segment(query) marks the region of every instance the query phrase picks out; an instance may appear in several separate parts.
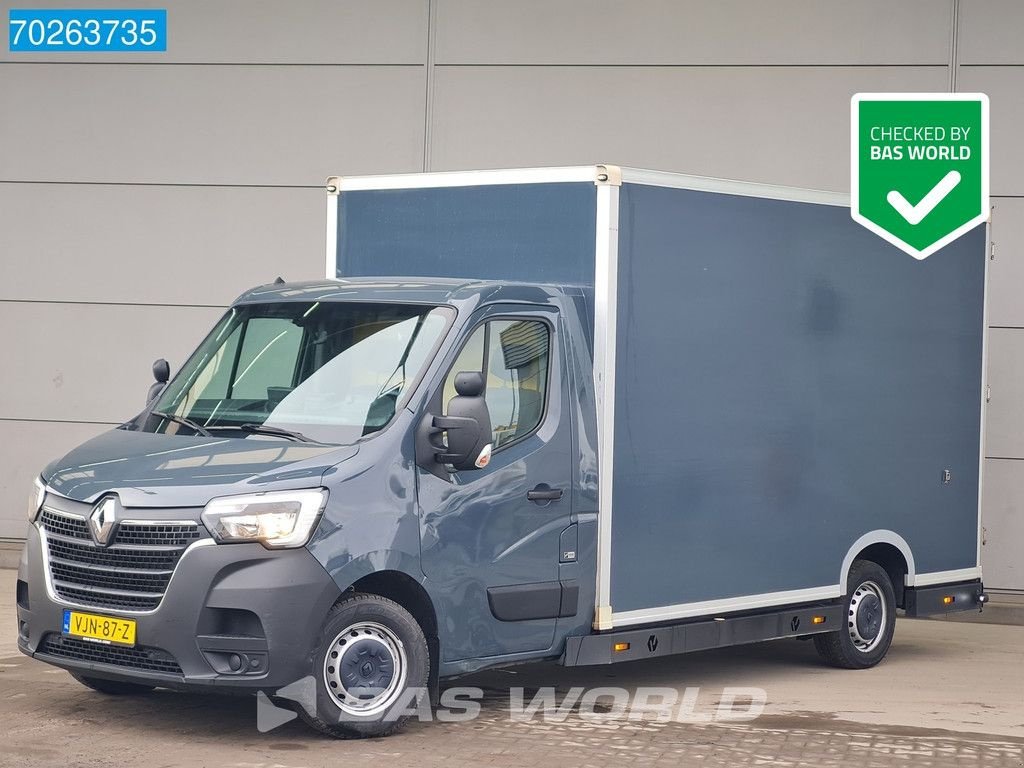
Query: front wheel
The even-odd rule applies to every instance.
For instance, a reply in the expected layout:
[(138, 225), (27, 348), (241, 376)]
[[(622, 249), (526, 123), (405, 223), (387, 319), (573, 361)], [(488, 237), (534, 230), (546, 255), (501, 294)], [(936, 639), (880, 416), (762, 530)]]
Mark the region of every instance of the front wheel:
[(416, 709), (421, 696), (426, 696), (430, 662), (426, 639), (415, 619), (395, 601), (373, 594), (355, 593), (334, 605), (325, 621), (313, 658), (313, 673), (316, 683), (316, 714), (299, 707), (299, 712), (305, 722), (317, 730), (337, 738), (356, 738), (388, 735), (400, 729)]
[(828, 663), (837, 667), (849, 669), (861, 669), (875, 666), (884, 658), (893, 639), (896, 615), (895, 597), (891, 581), (886, 571), (876, 563), (864, 560), (858, 560), (853, 563), (848, 578), (848, 593), (845, 598), (845, 626), (841, 631), (814, 635), (814, 642), (819, 655)]

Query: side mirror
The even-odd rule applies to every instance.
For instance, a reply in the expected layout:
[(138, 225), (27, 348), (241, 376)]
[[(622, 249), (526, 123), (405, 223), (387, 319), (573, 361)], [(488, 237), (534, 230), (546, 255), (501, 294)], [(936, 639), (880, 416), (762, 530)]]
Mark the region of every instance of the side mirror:
[(168, 361), (162, 358), (160, 358), (153, 363), (152, 370), (154, 379), (157, 383), (164, 384), (169, 380), (170, 372), (170, 367)]
[[(482, 397), (485, 389), (485, 382), (484, 373), (473, 371), (471, 372), (461, 372), (456, 374), (454, 382), (455, 389), (458, 396), (469, 397)], [(450, 403), (455, 401), (454, 397)]]
[[(457, 470), (471, 470), (485, 467), (490, 460), (492, 429), (489, 414), (484, 396), (485, 380), (482, 372), (459, 372), (455, 378), (456, 396), (449, 401), (446, 416), (428, 416), (430, 423), (430, 441), (436, 463), (450, 465)], [(442, 433), (446, 434), (447, 440), (446, 445), (441, 438)]]
[(146, 403), (148, 404), (154, 400), (162, 391), (169, 379), (170, 375), (170, 367), (167, 360), (160, 358), (153, 362), (152, 371), (155, 382), (150, 388), (147, 395)]

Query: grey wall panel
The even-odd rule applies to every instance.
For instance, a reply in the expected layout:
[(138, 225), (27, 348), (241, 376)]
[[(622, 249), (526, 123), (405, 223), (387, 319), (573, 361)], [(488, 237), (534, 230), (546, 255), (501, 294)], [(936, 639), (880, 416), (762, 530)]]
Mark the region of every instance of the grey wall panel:
[(960, 0), (958, 20), (958, 61), (963, 64), (1024, 64), (1024, 47), (1021, 43), (1021, 34), (1024, 29), (1024, 4), (1017, 0)]
[[(1024, 66), (959, 66), (957, 73), (957, 91), (982, 91), (989, 95), (991, 106), (991, 182), (993, 195), (1017, 195), (993, 199), (992, 235), (997, 257), (989, 264), (989, 325), (1008, 327), (990, 329), (988, 381), (992, 390), (986, 423), (986, 455), (993, 458), (986, 459), (983, 478), (983, 535), (982, 562), (987, 587), (1024, 590), (1024, 560), (1020, 557), (1024, 533), (1024, 407), (1024, 259), (1024, 156), (1018, 141), (1024, 124), (1024, 104), (1019, 96), (1024, 88)], [(958, 36), (958, 61), (962, 64), (1024, 65), (1020, 34), (1024, 21), (1024, 5), (1014, 0), (960, 0)]]
[[(168, 42), (166, 53), (144, 54), (143, 60), (156, 62), (305, 63), (343, 63), (422, 64), (425, 59), (427, 32), (427, 0), (307, 0), (294, 4), (283, 4), (276, 0), (133, 0), (127, 8), (162, 8), (167, 10)], [(63, 0), (47, 3), (4, 0), (0, 5), (0, 17), (6, 22), (9, 9), (50, 5), (61, 8), (83, 8), (126, 7), (125, 2), (86, 0)], [(6, 44), (0, 52), (0, 61), (80, 61), (83, 54), (30, 54), (9, 52)], [(139, 53), (91, 54), (89, 61), (139, 62)]]
[[(435, 169), (606, 161), (847, 191), (848, 95), (857, 90), (947, 90), (953, 0), (848, 3), (668, 0), (509, 3), (435, 0), (435, 61), (456, 65), (557, 64), (563, 67), (439, 66), (432, 111), (425, 114), (428, 0), (310, 0), (294, 5), (262, 0), (138, 0), (134, 5), (168, 8), (170, 45), (167, 54), (51, 55), (1, 54), (0, 73), (0, 181), (106, 181), (125, 186), (0, 185), (0, 300), (222, 304), (247, 285), (281, 274), (293, 279), (322, 274), (323, 196), (319, 188), (286, 190), (133, 186), (138, 183), (320, 186), (325, 175), (420, 170), (426, 114), (432, 114), (432, 165)], [(0, 303), (0, 319), (14, 341), (0, 374), (0, 416), (11, 418), (75, 418), (78, 410), (116, 422), (140, 406), (153, 356), (166, 355), (177, 365), (213, 320), (214, 309)], [(1024, 154), (1016, 141), (1024, 123), (1024, 67), (962, 67), (957, 70), (959, 90), (984, 90), (992, 96), (994, 193), (1024, 196)], [(1022, 6), (1015, 0), (959, 0), (959, 62), (1024, 66)], [(1024, 331), (993, 331), (989, 448), (1024, 458), (1024, 376), (1015, 360), (1024, 358)], [(0, 535), (22, 535), (3, 521), (9, 509), (20, 522), (25, 493), (19, 466), (31, 475), (50, 455), (50, 435), (76, 444), (94, 429), (1, 421)], [(991, 324), (1024, 326), (1024, 199), (997, 199), (993, 232), (999, 252), (991, 267)], [(985, 491), (990, 524), (1016, 538), (997, 554), (1019, 559), (1020, 475), (1006, 470)], [(40, 0), (52, 7), (125, 5), (108, 0)], [(119, 360), (115, 376), (96, 366), (102, 354)], [(0, 19), (13, 4), (2, 0)]]
[[(0, 538), (24, 538), (27, 524), (27, 510), (32, 481), (48, 463), (82, 442), (110, 428), (106, 425), (56, 422), (40, 422), (0, 420), (0, 445), (6, 446), (0, 468)], [(10, 446), (17, 446), (15, 451)]]
[(602, 162), (845, 191), (849, 188), (849, 97), (856, 91), (937, 91), (947, 87), (946, 68), (723, 68), (439, 67), (436, 74), (431, 158), (434, 170)]
[(986, 424), (986, 455), (990, 457), (1024, 457), (1024, 365), (1024, 330), (994, 328), (989, 331), (989, 382), (991, 393)]
[(0, 370), (0, 418), (108, 422), (120, 423), (141, 411), (148, 387), (152, 382), (151, 362), (158, 357), (166, 357), (175, 371), (209, 330), (224, 310), (211, 308), (0, 302), (0, 328), (8, 329), (4, 344), (4, 365)]
[(957, 90), (963, 92), (986, 92), (990, 99), (991, 122), (990, 127), (991, 151), (991, 192), (996, 195), (1024, 195), (1024, 147), (1019, 139), (1024, 125), (1024, 100), (1021, 96), (1024, 91), (1024, 67), (986, 66), (982, 67), (960, 66), (958, 74)]
[(0, 123), (0, 180), (169, 182), (221, 184), (321, 184), (328, 173), (356, 173), (421, 170), (422, 160), (424, 73), (420, 67), (382, 67), (2, 64), (0, 68), (0, 102), (19, 118)]
[(996, 258), (990, 262), (989, 277), (989, 326), (1011, 326), (1024, 329), (1024, 198), (994, 198), (992, 202), (993, 208), (991, 233), (995, 248)]
[(1024, 558), (1021, 553), (1024, 536), (1024, 460), (990, 460), (985, 461), (983, 487), (983, 533), (982, 562), (985, 586), (998, 589), (1024, 589)]
[(227, 305), (245, 289), (283, 276), (288, 279), (315, 279), (323, 276), (324, 228), (324, 193), (321, 189), (104, 185), (0, 184), (0, 222), (5, 254), (0, 299), (100, 302)]
[(916, 0), (894, 4), (880, 0), (852, 3), (784, 0), (766, 3), (755, 0), (721, 0), (711, 3), (702, 0), (622, 2), (615, 0), (559, 2), (480, 2), (476, 0), (438, 0), (436, 43), (437, 63), (709, 64), (948, 64), (950, 45), (951, 0)]

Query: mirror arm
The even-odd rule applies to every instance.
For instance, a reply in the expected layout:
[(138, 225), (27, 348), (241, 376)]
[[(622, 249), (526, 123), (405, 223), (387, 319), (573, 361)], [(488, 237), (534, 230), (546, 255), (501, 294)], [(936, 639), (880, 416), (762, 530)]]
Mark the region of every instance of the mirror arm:
[[(464, 417), (440, 416), (434, 416), (432, 420), (432, 435), (440, 435), (443, 431), (477, 427), (475, 419)], [(432, 445), (436, 449), (434, 455), (437, 462), (441, 464), (454, 464), (467, 458), (461, 454), (448, 452), (448, 447), (443, 444), (441, 440), (432, 441)]]
[(446, 430), (477, 426), (477, 422), (473, 418), (463, 417), (441, 416), (433, 416), (433, 427), (439, 430)]
[(151, 385), (147, 393), (146, 402), (147, 407), (157, 399), (163, 391), (166, 386), (166, 383), (156, 382)]
[(446, 448), (441, 437), (443, 430), (433, 425), (436, 417), (427, 412), (421, 420), (416, 430), (416, 447), (417, 465), (425, 471), (442, 480), (450, 481), (450, 472), (442, 461), (438, 458), (438, 454), (444, 452)]

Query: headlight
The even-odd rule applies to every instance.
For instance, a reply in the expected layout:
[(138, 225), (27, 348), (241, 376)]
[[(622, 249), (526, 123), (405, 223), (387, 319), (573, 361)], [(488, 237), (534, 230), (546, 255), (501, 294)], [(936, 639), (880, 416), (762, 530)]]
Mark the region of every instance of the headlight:
[(34, 522), (36, 519), (42, 506), (46, 493), (46, 487), (40, 478), (36, 477), (33, 483), (33, 487), (29, 496), (28, 513), (29, 522)]
[(259, 542), (268, 548), (285, 548), (302, 546), (307, 542), (318, 521), (327, 500), (327, 492), (324, 488), (215, 498), (207, 504), (202, 514), (202, 520), (215, 539), (222, 543)]

